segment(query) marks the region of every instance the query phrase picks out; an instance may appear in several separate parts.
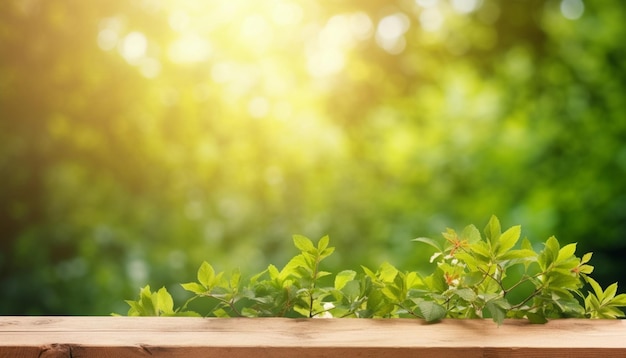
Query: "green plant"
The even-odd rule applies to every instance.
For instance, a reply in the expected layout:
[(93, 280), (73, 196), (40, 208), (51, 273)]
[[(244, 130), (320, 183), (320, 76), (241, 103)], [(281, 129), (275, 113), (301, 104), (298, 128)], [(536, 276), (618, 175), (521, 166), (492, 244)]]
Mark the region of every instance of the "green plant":
[[(331, 285), (323, 285), (321, 279), (332, 274), (320, 269), (321, 262), (333, 253), (328, 236), (322, 237), (316, 245), (306, 237), (296, 235), (292, 240), (301, 253), (294, 257), (280, 270), (273, 265), (244, 282), (238, 269), (227, 276), (222, 272), (217, 273), (209, 263), (203, 262), (198, 271), (196, 282), (182, 284), (183, 288), (195, 295), (178, 308), (174, 310), (172, 297), (164, 287), (153, 293), (148, 286), (142, 288), (138, 301), (127, 301), (130, 307), (127, 315), (198, 316), (202, 314), (187, 309), (190, 303), (200, 297), (210, 300), (209, 308), (202, 316), (231, 317), (362, 317), (417, 317), (432, 322), (445, 318), (491, 318), (500, 325), (505, 318), (525, 318), (534, 323), (543, 323), (552, 318), (576, 317), (583, 318), (615, 318), (625, 316), (619, 308), (626, 306), (626, 294), (617, 294), (617, 282), (604, 289), (590, 276), (594, 268), (588, 264), (593, 254), (587, 253), (580, 258), (575, 256), (576, 244), (561, 246), (555, 237), (550, 237), (539, 251), (535, 250), (527, 238), (520, 242), (521, 226), (514, 226), (502, 232), (499, 220), (492, 215), (482, 235), (474, 225), (467, 226), (460, 234), (449, 228), (443, 233), (444, 241), (440, 242), (429, 238), (418, 238), (414, 241), (432, 246), (436, 251), (430, 260), (437, 265), (431, 275), (423, 276), (416, 271), (402, 272), (389, 263), (383, 263), (376, 271), (362, 265), (362, 274), (348, 269), (337, 273)], [(593, 288), (585, 295), (582, 290), (586, 282)]]

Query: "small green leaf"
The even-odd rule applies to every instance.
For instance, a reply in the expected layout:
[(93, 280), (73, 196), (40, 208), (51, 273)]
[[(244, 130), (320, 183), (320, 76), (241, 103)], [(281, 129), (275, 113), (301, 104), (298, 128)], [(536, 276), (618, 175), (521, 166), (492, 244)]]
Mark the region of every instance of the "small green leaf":
[(428, 322), (434, 322), (443, 319), (446, 315), (446, 308), (434, 302), (430, 301), (419, 301), (418, 306), (419, 310), (424, 319)]
[(393, 266), (387, 262), (385, 262), (380, 266), (379, 271), (379, 279), (384, 282), (393, 282), (398, 273), (398, 270)]
[(476, 300), (477, 296), (475, 292), (472, 289), (468, 288), (463, 288), (461, 289), (455, 290), (454, 289), (453, 294), (468, 302), (472, 302)]
[(618, 284), (616, 283), (614, 283), (612, 284), (604, 290), (604, 298), (602, 299), (602, 303), (606, 303), (612, 300), (615, 296), (617, 292)]
[(583, 264), (584, 264), (590, 261), (592, 257), (593, 252), (589, 252), (589, 253), (584, 254), (582, 258), (580, 263)]
[(165, 314), (174, 314), (173, 308), (174, 304), (173, 299), (165, 287), (161, 287), (157, 292), (157, 301), (158, 303), (156, 309), (157, 312), (161, 312)]
[(500, 235), (498, 248), (497, 253), (497, 257), (505, 253), (514, 247), (519, 239), (521, 234), (521, 226), (517, 225), (510, 228)]
[(198, 271), (197, 276), (198, 282), (203, 286), (209, 290), (213, 284), (215, 276), (215, 272), (212, 266), (208, 262), (204, 261), (201, 265)]
[(616, 296), (611, 300), (610, 304), (614, 306), (626, 306), (626, 294), (620, 294)]
[(421, 242), (431, 246), (435, 248), (438, 252), (442, 252), (444, 250), (443, 249), (439, 243), (432, 239), (424, 237), (420, 237), (415, 239), (414, 239), (411, 241)]
[(483, 241), (479, 241), (471, 245), (470, 248), (474, 253), (480, 255), (481, 259), (487, 260), (491, 257), (491, 253), (489, 247), (487, 243)]
[(293, 240), (294, 244), (300, 251), (305, 252), (312, 252), (316, 251), (316, 249), (311, 240), (304, 236), (300, 235), (293, 235)]
[(236, 288), (239, 286), (241, 278), (241, 274), (239, 269), (235, 269), (231, 274), (231, 276), (229, 282), (231, 288)]
[(597, 281), (590, 277), (586, 277), (587, 282), (589, 283), (594, 291), (595, 295), (599, 301), (602, 301), (604, 298), (604, 293), (601, 287), (598, 283)]
[(527, 311), (526, 316), (530, 323), (537, 324), (544, 324), (548, 322), (547, 318), (543, 315), (538, 313), (528, 312)]
[(518, 259), (516, 260), (525, 259), (532, 259), (532, 260), (536, 259), (537, 254), (535, 251), (526, 249), (520, 249), (518, 250), (511, 250), (502, 254), (499, 258), (499, 259), (504, 261), (507, 260), (513, 260)]
[(497, 298), (499, 299), (495, 299), (488, 301), (485, 305), (485, 307), (490, 314), (494, 322), (495, 322), (499, 325), (501, 325), (506, 317), (507, 312), (511, 307), (509, 303), (506, 299), (502, 298)]
[(356, 274), (356, 272), (352, 270), (345, 270), (340, 272), (335, 276), (334, 287), (335, 289), (340, 290), (345, 286), (347, 282), (351, 281), (355, 278)]
[(542, 269), (545, 270), (553, 264), (557, 260), (560, 248), (560, 246), (557, 240), (554, 236), (551, 236), (545, 243), (544, 249), (539, 256), (538, 261)]
[(576, 249), (576, 243), (572, 243), (564, 246), (559, 250), (557, 258), (557, 262), (563, 261), (570, 258), (574, 256)]
[(204, 293), (208, 290), (203, 286), (195, 282), (189, 282), (191, 283), (187, 283), (181, 284), (182, 288), (186, 290), (196, 294), (199, 295)]
[(500, 223), (498, 219), (495, 215), (492, 215), (484, 231), (486, 236), (486, 239), (490, 242), (492, 247), (494, 248), (498, 245), (501, 232), (501, 228)]
[(323, 237), (318, 241), (317, 250), (318, 248), (318, 252), (322, 252), (328, 247), (329, 241), (329, 236), (327, 235)]
[(479, 230), (473, 225), (469, 225), (464, 228), (464, 229), (462, 233), (462, 238), (468, 241), (470, 244), (481, 241), (481, 236)]

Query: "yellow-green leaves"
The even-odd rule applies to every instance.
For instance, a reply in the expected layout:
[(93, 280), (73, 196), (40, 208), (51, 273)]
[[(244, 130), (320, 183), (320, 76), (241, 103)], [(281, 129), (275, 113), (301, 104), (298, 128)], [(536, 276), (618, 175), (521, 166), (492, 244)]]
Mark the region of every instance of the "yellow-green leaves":
[(587, 281), (593, 289), (593, 292), (589, 292), (585, 299), (585, 308), (586, 312), (590, 318), (611, 319), (611, 318), (624, 317), (624, 312), (618, 307), (622, 307), (626, 306), (626, 294), (616, 295), (618, 286), (615, 282), (604, 290), (601, 287), (595, 280), (589, 277), (585, 277)]
[[(554, 317), (618, 317), (620, 310), (615, 307), (626, 304), (626, 295), (613, 299), (617, 286), (611, 286), (603, 292), (593, 280), (589, 281), (596, 292), (585, 297), (586, 310), (576, 297), (584, 297), (580, 289), (583, 285), (583, 279), (594, 270), (588, 263), (592, 253), (585, 254), (582, 259), (575, 256), (576, 244), (568, 244), (562, 247), (554, 235), (547, 239), (541, 252), (535, 251), (527, 239), (522, 240), (520, 248), (521, 226), (517, 225), (503, 231), (498, 218), (492, 215), (484, 230), (484, 237), (471, 225), (465, 228), (460, 236), (452, 229), (447, 229), (443, 234), (445, 247), (435, 240), (422, 237), (414, 240), (437, 248), (441, 254), (433, 257), (438, 263), (434, 273), (423, 280), (424, 288), (418, 296), (421, 301), (430, 301), (447, 308), (447, 317), (490, 317), (499, 324), (507, 317), (526, 317), (532, 322), (540, 323)], [(505, 279), (513, 272), (520, 278), (515, 282)], [(525, 293), (519, 287), (534, 287)], [(510, 300), (511, 296), (517, 296), (516, 301)], [(519, 298), (522, 293), (527, 296)]]
[(172, 297), (164, 286), (157, 291), (152, 293), (149, 285), (147, 285), (140, 290), (139, 299), (136, 301), (128, 300), (126, 301), (130, 308), (127, 314), (129, 316), (197, 316), (197, 314), (190, 312), (179, 312), (174, 310), (174, 302)]
[[(128, 315), (151, 315), (164, 316), (199, 315), (187, 307), (197, 298), (209, 299), (205, 316), (228, 317), (239, 316), (256, 317), (269, 316), (292, 317), (368, 317), (377, 318), (400, 317), (417, 317), (432, 322), (446, 318), (491, 318), (499, 325), (507, 318), (525, 318), (534, 323), (545, 323), (548, 319), (562, 317), (614, 318), (625, 316), (619, 308), (626, 306), (626, 294), (617, 294), (617, 283), (604, 289), (588, 275), (594, 271), (589, 263), (593, 254), (588, 253), (579, 258), (575, 255), (576, 245), (572, 243), (562, 246), (554, 236), (547, 239), (540, 251), (536, 251), (528, 239), (521, 240), (521, 226), (513, 226), (503, 231), (498, 218), (492, 215), (484, 230), (484, 237), (474, 225), (467, 226), (459, 233), (449, 228), (441, 234), (445, 240), (439, 241), (428, 238), (419, 238), (412, 240), (433, 247), (436, 251), (430, 260), (437, 265), (431, 275), (423, 276), (414, 271), (405, 272), (386, 262), (380, 265), (375, 271), (363, 266), (361, 273), (351, 270), (340, 271), (332, 278), (323, 278), (333, 274), (321, 269), (323, 261), (334, 252), (334, 247), (329, 247), (329, 236), (324, 236), (316, 244), (305, 236), (293, 235), (293, 244), (300, 252), (289, 260), (281, 270), (271, 263), (267, 269), (245, 281), (237, 269), (227, 276), (222, 272), (218, 272), (207, 262), (202, 263), (197, 272), (197, 282), (183, 283), (182, 287), (194, 295), (181, 307), (174, 310), (174, 300), (164, 287), (153, 293), (148, 286), (142, 288), (137, 301), (126, 301), (130, 307)], [(586, 282), (592, 290), (585, 295), (581, 290)]]

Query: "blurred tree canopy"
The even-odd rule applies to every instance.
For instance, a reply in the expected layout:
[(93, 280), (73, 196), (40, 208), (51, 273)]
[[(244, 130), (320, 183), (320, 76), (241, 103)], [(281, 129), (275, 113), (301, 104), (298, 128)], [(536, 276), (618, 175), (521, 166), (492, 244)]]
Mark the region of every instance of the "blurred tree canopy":
[(594, 251), (595, 277), (602, 283), (623, 281), (626, 223), (626, 8), (621, 0), (406, 0), (338, 1), (288, 0), (250, 1), (134, 0), (128, 1), (8, 0), (0, 13), (0, 288), (0, 314), (105, 314), (127, 310), (122, 300), (130, 298), (146, 283), (176, 291), (175, 283), (192, 280), (202, 259), (224, 270), (239, 267), (247, 274), (273, 263), (280, 266), (293, 252), (290, 235), (303, 234), (315, 239), (327, 233), (338, 250), (331, 264), (340, 269), (391, 262), (403, 269), (420, 269), (432, 252), (409, 241), (416, 236), (436, 236), (447, 227), (483, 226), (493, 213), (507, 226), (521, 223), (526, 236), (538, 243), (554, 233), (562, 242), (579, 242), (579, 252)]

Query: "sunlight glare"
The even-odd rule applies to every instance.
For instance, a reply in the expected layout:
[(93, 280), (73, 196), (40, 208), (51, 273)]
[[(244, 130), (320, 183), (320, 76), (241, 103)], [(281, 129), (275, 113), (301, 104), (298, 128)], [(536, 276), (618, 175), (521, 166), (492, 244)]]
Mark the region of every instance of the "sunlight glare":
[(438, 0), (416, 0), (417, 5), (418, 5), (424, 8), (431, 8), (437, 6), (438, 2)]
[(261, 118), (266, 117), (270, 109), (270, 105), (268, 101), (265, 97), (257, 96), (250, 101), (248, 105), (248, 110), (251, 116), (255, 118)]
[(398, 54), (402, 52), (406, 44), (406, 40), (404, 38), (404, 34), (410, 29), (410, 19), (403, 13), (399, 12), (388, 16), (381, 19), (377, 27), (376, 38), (378, 45), (390, 54)]
[(451, 4), (454, 10), (459, 13), (462, 14), (468, 14), (478, 9), (482, 4), (482, 0), (451, 0)]
[(254, 14), (246, 17), (243, 21), (240, 30), (240, 36), (248, 48), (261, 52), (266, 51), (271, 44), (273, 39), (273, 29), (265, 17), (259, 14)]
[(355, 38), (362, 41), (368, 39), (372, 34), (373, 29), (373, 25), (371, 20), (368, 15), (362, 12), (356, 12), (358, 13), (351, 14), (349, 18), (349, 25), (352, 33)]
[(169, 46), (168, 55), (170, 60), (175, 63), (184, 64), (202, 62), (209, 58), (211, 54), (211, 47), (208, 41), (203, 37), (194, 33), (187, 33), (176, 40)]
[(285, 26), (295, 25), (299, 24), (303, 17), (303, 10), (301, 6), (295, 3), (289, 2), (281, 2), (272, 7), (272, 19), (275, 24)]
[(428, 8), (420, 13), (419, 19), (421, 26), (425, 31), (431, 32), (435, 32), (441, 29), (444, 22), (444, 18), (440, 11), (436, 8)]
[(585, 8), (584, 4), (582, 0), (562, 0), (560, 6), (561, 14), (566, 18), (570, 20), (577, 20), (583, 15)]
[(188, 28), (190, 20), (188, 15), (185, 11), (179, 10), (174, 10), (170, 15), (168, 19), (169, 24), (173, 31), (182, 32)]
[(142, 33), (137, 31), (133, 31), (124, 37), (124, 38), (120, 44), (119, 51), (122, 56), (131, 64), (137, 64), (141, 58), (145, 57), (148, 47), (148, 42), (146, 36)]

